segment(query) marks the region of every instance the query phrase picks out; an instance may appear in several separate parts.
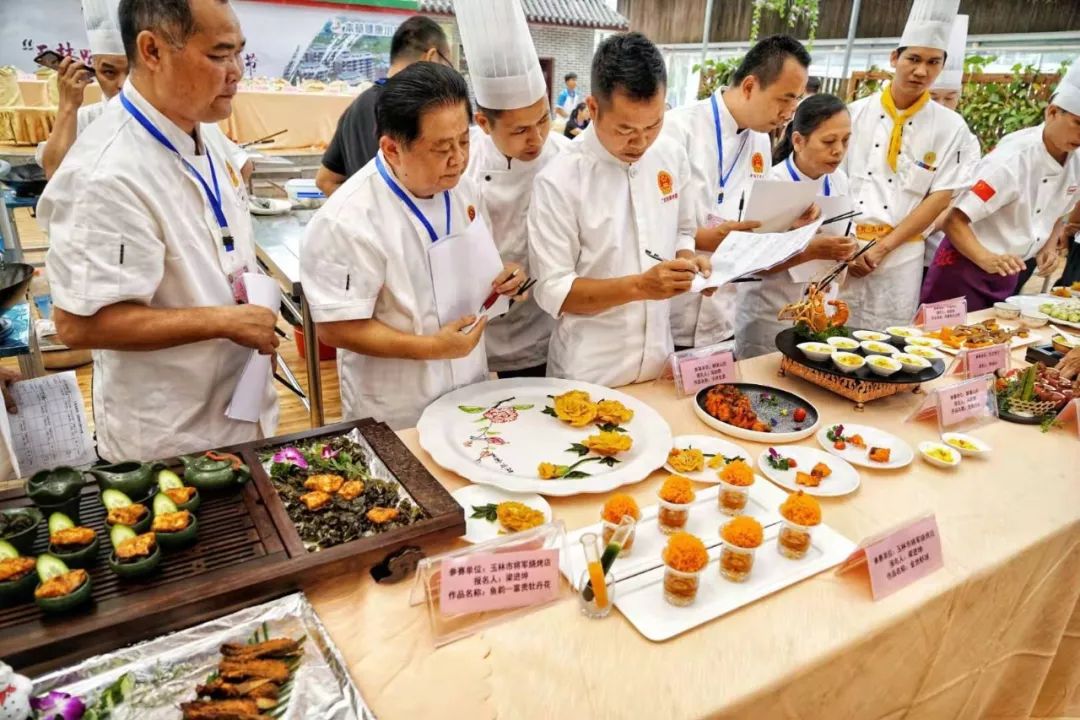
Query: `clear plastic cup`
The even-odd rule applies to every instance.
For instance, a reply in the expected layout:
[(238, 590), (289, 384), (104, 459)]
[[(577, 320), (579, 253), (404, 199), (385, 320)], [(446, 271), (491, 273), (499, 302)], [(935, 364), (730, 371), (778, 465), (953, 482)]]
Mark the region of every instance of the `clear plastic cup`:
[(667, 602), (675, 606), (682, 607), (689, 606), (695, 602), (700, 585), (700, 579), (701, 571), (693, 572), (680, 571), (665, 565), (665, 572), (663, 585), (664, 589), (664, 597)]
[(750, 490), (750, 486), (740, 486), (721, 481), (721, 485), (718, 495), (718, 506), (720, 511), (724, 514), (730, 516), (737, 516), (743, 514), (749, 499)]
[(777, 548), (780, 554), (787, 558), (797, 560), (802, 558), (806, 555), (812, 544), (812, 526), (805, 526), (794, 523), (784, 518), (777, 536)]
[[(605, 546), (610, 542), (620, 524), (609, 522), (603, 519), (602, 524), (602, 541)], [(629, 554), (632, 549), (636, 533), (636, 526), (625, 539), (618, 557), (623, 557)]]
[(659, 530), (666, 535), (670, 535), (683, 530), (688, 522), (689, 512), (692, 503), (681, 504), (668, 502), (661, 499), (659, 502), (659, 508), (657, 518)]
[(733, 582), (744, 582), (750, 574), (754, 563), (756, 548), (743, 548), (724, 541), (720, 556), (719, 565), (721, 574), (727, 579)]

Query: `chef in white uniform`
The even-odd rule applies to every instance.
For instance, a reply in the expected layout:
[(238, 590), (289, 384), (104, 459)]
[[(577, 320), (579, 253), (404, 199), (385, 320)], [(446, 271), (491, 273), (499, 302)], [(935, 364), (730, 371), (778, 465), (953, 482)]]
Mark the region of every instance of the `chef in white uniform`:
[(1080, 76), (1080, 64), (1074, 63), (1060, 83), (1047, 109), (1044, 124), (1009, 134), (978, 164), (971, 189), (962, 195), (950, 212), (944, 226), (946, 236), (927, 275), (923, 291), (924, 303), (966, 295), (969, 311), (984, 309), (1016, 292), (1016, 277), (1024, 268), (1024, 262), (1035, 257), (1053, 237), (1051, 249), (1056, 260), (1061, 217), (1075, 208), (1080, 198)]
[[(777, 320), (777, 315), (784, 306), (802, 298), (808, 281), (797, 280), (791, 270), (815, 263), (811, 268), (821, 276), (833, 264), (851, 257), (857, 249), (855, 240), (843, 235), (848, 223), (844, 221), (823, 228), (803, 252), (766, 273), (761, 282), (737, 284), (736, 353), (740, 360), (774, 352), (776, 335), (791, 324)], [(842, 100), (830, 94), (817, 94), (801, 102), (774, 156), (778, 163), (772, 167), (768, 180), (812, 183), (818, 187), (818, 196), (825, 198), (842, 198), (849, 195), (847, 176), (839, 168), (847, 149), (851, 133), (850, 115)]]
[(923, 267), (924, 235), (955, 193), (970, 184), (972, 169), (963, 156), (968, 130), (961, 116), (930, 100), (930, 88), (942, 69), (959, 0), (915, 0), (900, 45), (891, 55), (894, 78), (882, 91), (851, 104), (853, 137), (843, 168), (848, 176), (857, 210), (863, 212), (856, 222), (856, 236), (864, 242), (877, 239), (877, 244), (852, 264), (844, 295), (852, 309), (852, 326), (877, 329), (910, 323), (917, 309)]
[[(224, 413), (252, 348), (269, 355), (276, 346), (276, 312), (242, 303), (241, 273), (256, 270), (252, 228), (237, 166), (202, 141), (206, 126), (227, 117), (242, 69), (239, 57), (245, 41), (232, 6), (211, 0), (192, 0), (190, 6), (163, 13), (146, 12), (150, 0), (135, 0), (124, 5), (135, 37), (125, 37), (133, 70), (120, 97), (78, 139), (40, 199), (37, 212), (51, 243), (46, 262), (59, 336), (69, 347), (94, 349), (94, 417), (100, 455), (107, 460), (153, 459), (254, 440), (275, 433), (278, 415), (276, 394), (268, 377), (259, 423), (230, 420)], [(194, 27), (189, 37), (176, 37), (175, 27)], [(214, 64), (205, 59), (211, 51), (224, 57)]]
[[(471, 111), (466, 81), (451, 67), (418, 61), (386, 81), (375, 110), (381, 134), (379, 154), (339, 188), (309, 222), (301, 250), (301, 281), (322, 341), (337, 348), (344, 418), (374, 417), (397, 429), (414, 426), (426, 406), (454, 388), (486, 380), (488, 373), (483, 337), (487, 319), (468, 316), (440, 323), (441, 309), (437, 301), (427, 252), (433, 243), (469, 232), (484, 232), (494, 252), (494, 243), (480, 219), (483, 213), (482, 197), (473, 181), (463, 175), (468, 161)], [(519, 268), (511, 264), (497, 277), (475, 279), (511, 296), (525, 279)]]
[(661, 53), (640, 33), (613, 35), (601, 43), (592, 61), (592, 94), (587, 100), (594, 122), (537, 176), (529, 217), (530, 266), (536, 278), (535, 297), (541, 308), (558, 320), (548, 355), (548, 375), (614, 387), (656, 379), (673, 349), (669, 299), (688, 291), (696, 273), (710, 274), (709, 260), (695, 254), (696, 207), (687, 194), (691, 184), (690, 167), (685, 152), (672, 139), (661, 136), (665, 107), (666, 71)]
[[(691, 164), (694, 181), (690, 198), (697, 205), (697, 250), (712, 254), (730, 230), (747, 230), (755, 228), (757, 224), (738, 223), (745, 199), (754, 180), (765, 178), (772, 164), (772, 145), (769, 133), (790, 121), (805, 89), (810, 56), (795, 38), (780, 35), (762, 39), (749, 51), (733, 76), (731, 86), (717, 91), (708, 99), (670, 110), (665, 121), (664, 135), (670, 137), (686, 150)], [(675, 343), (679, 347), (700, 347), (730, 339), (734, 333), (736, 309), (736, 285), (729, 285), (719, 289), (712, 299), (690, 294), (674, 299), (672, 321)]]
[[(957, 111), (963, 90), (963, 65), (966, 52), (969, 19), (968, 15), (958, 15), (951, 32), (948, 53), (944, 67), (930, 91), (933, 101), (953, 111)], [(941, 228), (948, 213), (948, 208), (937, 219), (925, 243), (924, 256), (924, 267), (928, 268), (944, 236)], [(977, 137), (969, 129), (962, 150), (964, 163), (974, 168), (982, 156), (981, 146)], [(960, 194), (956, 193), (954, 199)]]
[[(479, 185), (495, 242), (503, 259), (517, 263), (528, 273), (527, 217), (534, 178), (570, 141), (551, 129), (550, 109), (546, 86), (520, 0), (458, 0), (454, 7), (477, 107), (476, 123), (471, 136), (469, 167), (465, 174)], [(503, 377), (541, 377), (545, 376), (549, 341), (555, 321), (531, 299), (516, 304), (511, 312), (491, 321), (485, 335), (489, 368)]]

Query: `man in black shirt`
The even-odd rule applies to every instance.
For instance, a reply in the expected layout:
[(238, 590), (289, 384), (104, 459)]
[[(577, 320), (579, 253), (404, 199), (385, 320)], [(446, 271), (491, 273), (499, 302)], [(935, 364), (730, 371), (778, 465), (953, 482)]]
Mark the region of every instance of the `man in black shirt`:
[[(385, 80), (379, 80), (355, 99), (341, 117), (334, 135), (324, 154), (316, 178), (317, 185), (328, 197), (375, 156), (379, 147), (375, 116), (375, 108)], [(418, 61), (440, 62), (451, 67), (449, 43), (445, 34), (439, 25), (428, 17), (414, 15), (402, 23), (394, 34), (391, 45), (389, 77)]]

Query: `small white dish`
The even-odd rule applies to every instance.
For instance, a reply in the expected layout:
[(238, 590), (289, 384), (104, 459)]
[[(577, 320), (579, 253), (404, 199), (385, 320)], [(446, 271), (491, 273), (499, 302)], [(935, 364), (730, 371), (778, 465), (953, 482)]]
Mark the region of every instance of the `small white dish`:
[(812, 342), (805, 342), (797, 345), (797, 347), (809, 360), (817, 362), (823, 362), (828, 360), (834, 351), (834, 347), (826, 343)]
[(923, 337), (914, 337), (907, 340), (908, 345), (929, 348), (938, 348), (943, 344), (941, 340), (935, 338)]
[[(960, 464), (961, 460), (961, 454), (959, 450), (939, 442), (931, 441), (925, 441), (919, 444), (918, 448), (923, 459), (930, 464), (938, 467), (950, 469)], [(950, 460), (932, 455), (931, 452), (939, 453), (948, 456)]]
[(1045, 313), (1037, 311), (1025, 312), (1020, 315), (1020, 324), (1025, 327), (1032, 328), (1037, 328), (1046, 326), (1050, 322), (1050, 317)]
[(866, 362), (873, 374), (883, 377), (888, 377), (898, 372), (902, 369), (901, 363), (897, 360), (890, 356), (882, 355), (870, 355), (866, 357)]
[(899, 350), (894, 346), (888, 343), (879, 341), (864, 341), (860, 343), (861, 349), (866, 353), (871, 354), (892, 356), (899, 353)]
[(902, 353), (895, 356), (895, 359), (900, 362), (903, 371), (909, 373), (918, 373), (930, 367), (931, 363), (928, 359), (906, 353)]
[(850, 374), (855, 372), (866, 364), (865, 358), (859, 355), (849, 352), (838, 351), (831, 354), (831, 359), (834, 365), (840, 370), (845, 373)]
[(853, 351), (859, 349), (859, 342), (851, 338), (843, 337), (832, 337), (827, 339), (827, 344), (838, 350), (849, 351)]
[(507, 533), (498, 520), (491, 521), (481, 518), (472, 518), (475, 507), (511, 501), (519, 502), (543, 513), (545, 524), (552, 521), (552, 510), (547, 501), (536, 493), (512, 493), (490, 485), (472, 484), (461, 488), (450, 494), (463, 508), (466, 521), (466, 533), (461, 537), (468, 542), (475, 544), (481, 543)]
[(932, 348), (928, 347), (912, 345), (906, 345), (902, 351), (907, 354), (923, 358), (927, 360), (944, 360), (945, 356), (940, 352)]
[[(752, 462), (750, 453), (737, 444), (716, 436), (704, 435), (682, 435), (674, 438), (672, 447), (680, 449), (694, 448), (702, 450), (706, 455), (721, 455), (727, 458), (741, 457), (748, 465)], [(705, 468), (701, 471), (687, 472), (678, 471), (667, 462), (663, 467), (668, 472), (686, 477), (696, 482), (715, 484), (720, 483), (719, 473), (723, 466), (716, 468), (710, 468), (707, 463), (713, 458), (705, 457)]]
[(996, 302), (993, 307), (994, 307), (995, 314), (998, 318), (1008, 320), (1014, 320), (1020, 317), (1021, 313), (1021, 309), (1019, 306), (1005, 302)]
[(978, 438), (966, 434), (953, 432), (948, 432), (941, 435), (943, 442), (961, 453), (961, 455), (975, 457), (989, 454), (991, 450), (991, 446)]
[(889, 334), (868, 330), (859, 330), (852, 333), (853, 337), (861, 341), (867, 341), (888, 342), (890, 338)]
[(892, 326), (885, 330), (891, 337), (905, 339), (922, 336), (923, 332), (917, 328), (902, 326)]

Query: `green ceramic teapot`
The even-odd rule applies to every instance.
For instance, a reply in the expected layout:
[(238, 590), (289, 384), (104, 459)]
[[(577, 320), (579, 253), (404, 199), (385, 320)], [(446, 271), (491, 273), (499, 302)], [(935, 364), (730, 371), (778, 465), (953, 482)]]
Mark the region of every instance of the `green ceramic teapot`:
[(26, 481), (26, 493), (33, 503), (46, 514), (60, 511), (78, 523), (80, 495), (85, 482), (82, 472), (70, 467), (63, 466), (48, 470), (43, 470), (36, 473)]
[(140, 502), (148, 498), (154, 485), (155, 464), (141, 463), (134, 461), (125, 461), (117, 464), (93, 467), (86, 472), (96, 478), (101, 490), (113, 489), (122, 492), (135, 502)]

